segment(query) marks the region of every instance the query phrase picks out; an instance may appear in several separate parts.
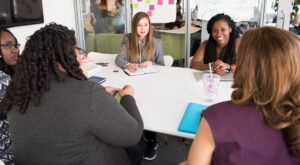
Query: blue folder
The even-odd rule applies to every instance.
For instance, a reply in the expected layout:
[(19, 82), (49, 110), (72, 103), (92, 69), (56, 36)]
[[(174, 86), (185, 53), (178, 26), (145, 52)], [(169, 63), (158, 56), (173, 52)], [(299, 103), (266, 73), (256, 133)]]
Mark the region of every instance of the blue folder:
[(189, 103), (181, 120), (180, 124), (178, 128), (178, 131), (183, 132), (189, 133), (196, 134), (200, 123), (201, 117), (202, 112), (208, 107), (207, 105), (203, 105), (195, 103)]
[(100, 84), (106, 81), (106, 78), (97, 76), (91, 76), (93, 77), (89, 77), (88, 80), (91, 81), (95, 82)]

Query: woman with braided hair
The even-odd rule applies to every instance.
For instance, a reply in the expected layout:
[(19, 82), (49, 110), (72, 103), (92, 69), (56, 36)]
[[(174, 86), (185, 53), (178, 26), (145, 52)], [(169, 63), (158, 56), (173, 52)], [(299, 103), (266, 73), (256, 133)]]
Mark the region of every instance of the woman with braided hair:
[(79, 66), (80, 53), (76, 45), (75, 32), (64, 26), (52, 23), (42, 28), (34, 33), (27, 42), (15, 70), (15, 75), (7, 89), (6, 93), (0, 106), (0, 110), (7, 113), (13, 144), (12, 150), (15, 155), (15, 164), (22, 164), (108, 164), (112, 165), (127, 164), (132, 164), (123, 148), (135, 145), (139, 140), (143, 131), (143, 122), (133, 97), (134, 92), (131, 86), (126, 86), (118, 91), (121, 98), (121, 105), (110, 95), (117, 92), (114, 87), (105, 88), (98, 84), (87, 80)]
[(223, 14), (218, 14), (212, 17), (208, 22), (207, 26), (207, 30), (209, 34), (209, 39), (205, 41), (201, 44), (193, 58), (191, 64), (191, 68), (201, 70), (205, 70), (209, 69), (208, 64), (212, 62), (212, 68), (215, 73), (220, 74), (224, 74), (229, 71), (235, 71), (235, 59), (236, 53), (238, 49), (240, 41), (239, 34), (234, 22), (228, 15), (221, 13)]

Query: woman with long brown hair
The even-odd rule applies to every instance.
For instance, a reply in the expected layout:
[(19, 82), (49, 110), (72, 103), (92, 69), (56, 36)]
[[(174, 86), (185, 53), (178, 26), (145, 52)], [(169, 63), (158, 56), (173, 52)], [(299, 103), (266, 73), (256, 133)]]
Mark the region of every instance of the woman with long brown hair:
[(140, 68), (145, 68), (150, 66), (154, 63), (160, 65), (164, 65), (164, 56), (161, 44), (161, 40), (153, 37), (153, 29), (151, 28), (151, 24), (149, 16), (144, 12), (139, 12), (135, 14), (132, 23), (132, 33), (125, 35), (117, 57), (115, 61), (117, 66), (122, 68), (126, 68), (132, 72), (138, 71), (136, 70)]
[(288, 31), (270, 27), (264, 27), (253, 30), (249, 30), (242, 37), (240, 48), (237, 55), (237, 67), (234, 76), (232, 100), (214, 105), (203, 112), (202, 117), (198, 131), (193, 143), (189, 154), (187, 163), (188, 165), (217, 164), (249, 164), (262, 165), (266, 164), (279, 165), (293, 165), (300, 164), (300, 57), (300, 38)]

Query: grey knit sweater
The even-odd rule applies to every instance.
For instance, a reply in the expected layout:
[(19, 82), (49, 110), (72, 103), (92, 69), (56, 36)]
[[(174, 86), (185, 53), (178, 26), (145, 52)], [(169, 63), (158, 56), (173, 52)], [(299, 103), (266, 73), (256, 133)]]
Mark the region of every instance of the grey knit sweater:
[[(128, 35), (124, 35), (122, 43), (120, 47), (119, 52), (115, 60), (116, 65), (122, 68), (128, 64), (129, 63), (138, 63), (140, 62), (128, 61), (128, 58), (129, 56), (127, 52), (128, 48), (127, 46), (129, 41), (129, 35), (131, 34), (126, 34)], [(153, 64), (162, 65), (164, 65), (164, 55), (162, 47), (162, 43), (161, 40), (153, 37), (153, 41), (155, 56), (153, 60), (152, 59)], [(141, 44), (141, 62), (147, 61), (146, 60), (147, 54), (143, 51), (142, 51), (146, 44), (146, 39), (145, 37)]]
[(8, 116), (8, 120), (10, 124), (10, 131), (12, 135), (13, 147), (13, 152), (15, 155), (16, 164), (28, 164), (32, 165), (36, 164), (51, 165), (83, 164), (90, 165), (98, 164), (109, 165), (123, 165), (130, 164), (129, 160), (123, 148), (134, 145), (139, 141), (143, 131), (143, 122), (133, 97), (128, 95), (121, 98), (121, 105), (110, 95), (108, 94), (102, 86), (88, 81), (80, 81), (72, 78), (66, 77), (65, 82), (59, 83), (54, 80), (51, 83), (50, 91), (44, 93), (42, 97), (40, 106), (36, 107), (30, 104), (25, 114), (21, 114), (16, 111), (16, 107), (9, 111)]

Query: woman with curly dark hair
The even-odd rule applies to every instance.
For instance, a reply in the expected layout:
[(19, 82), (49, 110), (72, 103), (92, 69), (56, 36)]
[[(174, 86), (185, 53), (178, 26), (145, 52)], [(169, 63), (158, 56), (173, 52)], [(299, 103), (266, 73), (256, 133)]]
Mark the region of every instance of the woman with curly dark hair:
[(300, 165), (300, 38), (290, 32), (272, 27), (263, 27), (256, 29), (247, 31), (243, 36), (237, 58), (237, 68), (234, 74), (233, 88), (234, 88), (231, 101), (224, 102), (211, 106), (202, 113), (202, 117), (198, 131), (190, 150), (187, 163), (189, 165), (216, 164), (225, 164), (236, 165), (247, 164), (264, 165), (268, 164), (273, 165)]
[(212, 17), (208, 22), (207, 26), (207, 30), (209, 34), (209, 39), (205, 41), (201, 44), (193, 58), (191, 64), (191, 68), (201, 70), (205, 70), (209, 69), (208, 64), (212, 62), (212, 68), (215, 73), (220, 74), (224, 74), (229, 71), (235, 71), (235, 59), (236, 53), (238, 49), (240, 41), (239, 37), (239, 33), (237, 29), (233, 20), (228, 15), (221, 13), (223, 14), (218, 14)]
[(131, 164), (123, 147), (135, 145), (139, 140), (143, 131), (143, 122), (133, 97), (133, 90), (131, 86), (126, 86), (118, 92), (121, 97), (121, 105), (109, 94), (117, 91), (111, 87), (106, 89), (96, 83), (88, 81), (79, 66), (78, 60), (80, 55), (79, 51), (76, 45), (75, 32), (64, 26), (52, 23), (42, 28), (34, 33), (27, 42), (18, 64), (15, 70), (15, 75), (7, 89), (6, 95), (1, 103), (0, 110), (8, 113), (9, 129), (12, 135), (13, 145), (12, 149), (15, 156), (15, 160), (16, 164), (121, 164)]

